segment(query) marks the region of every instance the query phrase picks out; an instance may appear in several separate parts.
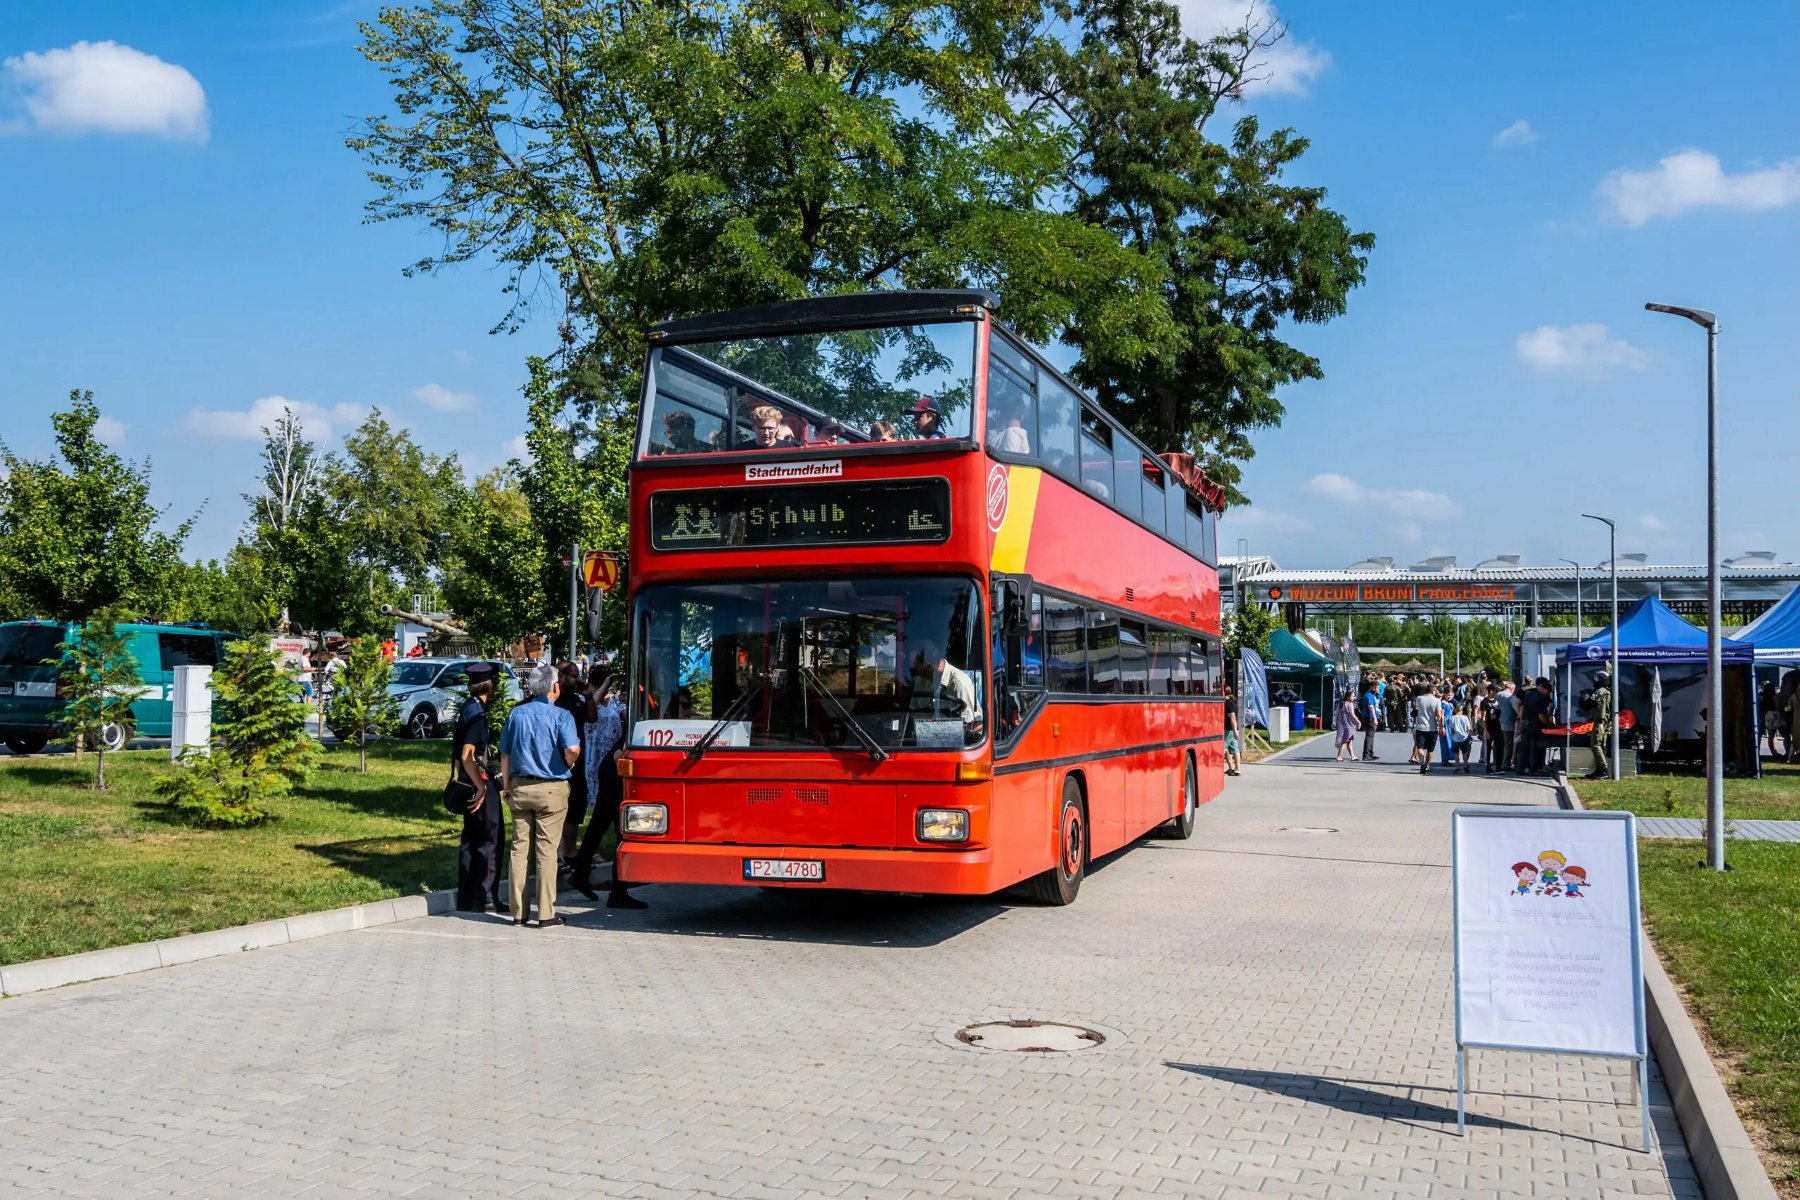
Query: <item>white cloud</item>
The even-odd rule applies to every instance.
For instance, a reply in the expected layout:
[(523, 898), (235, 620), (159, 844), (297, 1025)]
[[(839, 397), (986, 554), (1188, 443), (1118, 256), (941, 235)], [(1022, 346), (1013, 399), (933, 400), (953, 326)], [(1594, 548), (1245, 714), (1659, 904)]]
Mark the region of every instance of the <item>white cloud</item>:
[(506, 442), (503, 447), (504, 456), (508, 460), (517, 460), (522, 464), (527, 464), (533, 461), (533, 457), (528, 447), (525, 435), (520, 434)]
[(1725, 173), (1717, 156), (1700, 150), (1685, 150), (1661, 159), (1656, 168), (1647, 171), (1615, 170), (1599, 185), (1600, 198), (1613, 215), (1634, 228), (1658, 217), (1674, 217), (1695, 209), (1714, 207), (1742, 211), (1759, 211), (1785, 207), (1800, 199), (1800, 162), (1790, 160), (1773, 167), (1731, 175)]
[(123, 445), (127, 439), (128, 426), (115, 418), (101, 414), (97, 417), (94, 427), (94, 436), (109, 446), (117, 447)]
[(1566, 372), (1592, 377), (1618, 369), (1643, 371), (1649, 364), (1649, 354), (1624, 340), (1610, 338), (1604, 324), (1578, 324), (1564, 327), (1544, 326), (1518, 334), (1515, 340), (1515, 354), (1520, 361), (1540, 372)]
[(1310, 531), (1314, 527), (1311, 521), (1294, 515), (1265, 508), (1249, 507), (1228, 510), (1220, 519), (1222, 528), (1234, 536), (1241, 530), (1275, 533), (1290, 533)]
[(1670, 527), (1666, 521), (1653, 513), (1643, 513), (1639, 519), (1639, 524), (1646, 531), (1652, 533), (1666, 533)]
[(1403, 518), (1403, 536), (1412, 533), (1408, 540), (1415, 540), (1418, 522), (1450, 518), (1460, 515), (1461, 507), (1447, 495), (1422, 489), (1370, 488), (1346, 475), (1338, 473), (1322, 473), (1310, 478), (1304, 489), (1315, 497), (1346, 507), (1382, 512)]
[(474, 356), (469, 352), (461, 349), (451, 351), (450, 357), (455, 364), (466, 367), (473, 364), (474, 360)]
[(205, 142), (209, 133), (209, 116), (203, 87), (187, 69), (113, 41), (81, 42), (60, 49), (27, 52), (0, 62), (0, 84), (20, 95), (24, 115), (0, 123), (0, 131), (74, 134), (88, 132), (143, 134)]
[[(1315, 44), (1298, 40), (1290, 33), (1254, 58), (1252, 74), (1256, 80), (1245, 88), (1248, 94), (1263, 93), (1305, 95), (1311, 82), (1330, 68), (1331, 54)], [(1258, 31), (1281, 23), (1276, 7), (1265, 0), (1176, 0), (1184, 32), (1190, 37), (1202, 41), (1221, 34), (1236, 32), (1248, 23)]]
[(191, 409), (183, 423), (186, 429), (201, 436), (223, 439), (254, 440), (263, 438), (263, 428), (273, 426), (285, 409), (290, 409), (307, 434), (314, 439), (330, 440), (336, 431), (354, 426), (364, 418), (368, 411), (366, 407), (345, 403), (326, 408), (310, 401), (293, 401), (278, 395), (258, 398), (246, 411)]
[(1528, 145), (1538, 140), (1538, 135), (1527, 120), (1520, 118), (1492, 137), (1492, 146), (1497, 149), (1518, 145)]
[(466, 411), (475, 407), (479, 401), (473, 393), (453, 391), (436, 383), (430, 383), (414, 389), (410, 393), (412, 398), (439, 412), (449, 412)]

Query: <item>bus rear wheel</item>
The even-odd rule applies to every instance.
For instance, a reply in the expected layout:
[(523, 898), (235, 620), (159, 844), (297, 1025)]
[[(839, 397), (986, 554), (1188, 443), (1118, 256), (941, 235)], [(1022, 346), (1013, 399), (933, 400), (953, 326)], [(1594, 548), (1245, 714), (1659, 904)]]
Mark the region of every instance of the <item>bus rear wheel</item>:
[(1182, 771), (1180, 814), (1153, 830), (1157, 837), (1175, 840), (1188, 840), (1194, 832), (1198, 805), (1196, 772), (1193, 757), (1186, 754)]
[(1088, 825), (1080, 787), (1074, 778), (1067, 778), (1064, 784), (1058, 819), (1058, 850), (1056, 866), (1028, 881), (1029, 894), (1039, 903), (1051, 906), (1066, 906), (1076, 899), (1085, 874), (1088, 846)]

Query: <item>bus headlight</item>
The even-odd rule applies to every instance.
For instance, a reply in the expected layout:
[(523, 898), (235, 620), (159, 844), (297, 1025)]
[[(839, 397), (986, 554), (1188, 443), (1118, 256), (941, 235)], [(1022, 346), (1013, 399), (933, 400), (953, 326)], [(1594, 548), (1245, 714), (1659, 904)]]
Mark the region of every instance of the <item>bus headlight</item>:
[(967, 810), (950, 808), (940, 809), (920, 809), (917, 820), (917, 836), (920, 841), (949, 842), (967, 841), (969, 837), (969, 814)]
[(632, 803), (624, 806), (623, 817), (624, 832), (628, 834), (645, 835), (660, 835), (668, 832), (668, 811), (666, 805), (659, 803)]

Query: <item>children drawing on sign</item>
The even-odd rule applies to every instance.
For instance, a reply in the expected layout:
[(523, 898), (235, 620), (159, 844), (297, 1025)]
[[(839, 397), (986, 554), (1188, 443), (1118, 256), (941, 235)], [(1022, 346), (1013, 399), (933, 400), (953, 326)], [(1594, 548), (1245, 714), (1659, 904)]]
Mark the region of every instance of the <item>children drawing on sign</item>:
[(1517, 880), (1514, 894), (1522, 896), (1531, 894), (1536, 882), (1538, 874), (1537, 868), (1529, 862), (1522, 861), (1513, 864), (1512, 870)]
[(1559, 872), (1566, 862), (1566, 857), (1555, 850), (1545, 850), (1538, 855), (1539, 881), (1536, 894), (1553, 896), (1563, 894), (1563, 889)]
[(1562, 874), (1567, 896), (1573, 898), (1581, 898), (1582, 893), (1579, 889), (1588, 886), (1585, 869), (1579, 866), (1572, 865), (1565, 868)]

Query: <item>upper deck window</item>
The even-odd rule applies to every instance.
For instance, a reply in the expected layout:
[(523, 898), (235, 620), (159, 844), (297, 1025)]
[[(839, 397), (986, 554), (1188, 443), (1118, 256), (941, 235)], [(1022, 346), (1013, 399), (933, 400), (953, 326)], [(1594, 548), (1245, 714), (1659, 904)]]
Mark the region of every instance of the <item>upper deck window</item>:
[(656, 348), (650, 362), (640, 457), (733, 451), (966, 438), (971, 434), (976, 323), (959, 321), (891, 327), (748, 337)]

